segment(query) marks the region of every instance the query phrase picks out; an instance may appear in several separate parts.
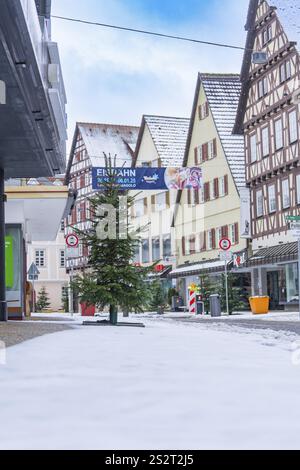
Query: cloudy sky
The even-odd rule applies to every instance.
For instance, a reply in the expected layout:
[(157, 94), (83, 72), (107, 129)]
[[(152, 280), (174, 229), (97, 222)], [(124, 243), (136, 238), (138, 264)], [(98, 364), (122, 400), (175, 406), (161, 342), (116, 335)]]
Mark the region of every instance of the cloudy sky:
[[(70, 23), (54, 18), (52, 24), (53, 40), (59, 42), (64, 75), (68, 96), (69, 138), (72, 138), (76, 121), (100, 122), (139, 125), (143, 114), (153, 114), (188, 117), (190, 116), (195, 85), (198, 71), (207, 72), (240, 72), (242, 52), (233, 50), (180, 42), (74, 23)], [(53, 0), (52, 14), (66, 16), (135, 28), (152, 30), (163, 33), (186, 36), (198, 39), (244, 46), (245, 40), (244, 28), (249, 0), (57, 0)]]

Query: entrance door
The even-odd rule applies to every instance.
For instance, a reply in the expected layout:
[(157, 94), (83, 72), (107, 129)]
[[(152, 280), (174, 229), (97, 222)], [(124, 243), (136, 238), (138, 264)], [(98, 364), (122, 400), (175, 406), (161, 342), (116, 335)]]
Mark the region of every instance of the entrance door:
[(267, 278), (268, 294), (270, 298), (270, 308), (271, 310), (275, 310), (279, 309), (280, 294), (279, 293), (279, 272), (277, 271), (267, 272)]

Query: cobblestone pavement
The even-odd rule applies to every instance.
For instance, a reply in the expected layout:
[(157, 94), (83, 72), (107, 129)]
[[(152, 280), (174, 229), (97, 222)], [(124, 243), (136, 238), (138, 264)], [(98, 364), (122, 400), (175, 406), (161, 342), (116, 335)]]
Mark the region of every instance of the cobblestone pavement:
[(9, 321), (6, 323), (0, 323), (0, 341), (3, 341), (7, 347), (12, 346), (36, 337), (44, 335), (58, 332), (73, 328), (71, 326), (64, 324), (50, 323), (40, 322), (18, 321)]
[(216, 319), (201, 318), (199, 317), (190, 319), (190, 318), (178, 317), (173, 320), (190, 323), (192, 322), (201, 323), (208, 325), (211, 324), (225, 324), (225, 325), (250, 329), (270, 329), (276, 331), (285, 331), (294, 333), (300, 335), (300, 321), (286, 321), (266, 320), (244, 319), (224, 318), (214, 318)]

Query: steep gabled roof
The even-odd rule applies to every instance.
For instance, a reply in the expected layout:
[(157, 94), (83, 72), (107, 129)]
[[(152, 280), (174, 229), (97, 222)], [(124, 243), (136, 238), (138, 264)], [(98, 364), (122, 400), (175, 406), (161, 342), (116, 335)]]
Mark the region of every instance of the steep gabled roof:
[[(247, 21), (245, 28), (248, 33), (246, 41), (246, 45), (242, 67), (241, 74), (242, 90), (235, 124), (234, 129), (234, 133), (239, 134), (243, 134), (243, 123), (247, 102), (250, 85), (249, 77), (249, 73), (251, 65), (252, 54), (255, 42), (256, 34), (255, 24), (257, 11), (260, 0), (250, 0), (249, 5)], [(300, 27), (299, 23), (300, 9), (299, 0), (267, 0), (268, 5), (276, 9), (276, 14), (290, 42), (296, 42), (299, 52), (300, 44)]]
[(139, 152), (142, 139), (144, 133), (145, 125), (147, 125), (163, 167), (171, 166), (178, 167), (182, 167), (184, 155), (190, 119), (186, 118), (168, 117), (162, 116), (144, 115), (143, 118), (135, 154), (136, 159)]
[(241, 90), (241, 85), (239, 75), (235, 74), (200, 74), (200, 78), (202, 82), (209, 105), (223, 148), (229, 166), (235, 183), (238, 188), (245, 186), (245, 171), (244, 148), (244, 137), (232, 134), (238, 106)]
[(108, 155), (109, 154), (113, 157), (117, 156), (116, 164), (120, 166), (131, 166), (133, 161), (134, 153), (139, 131), (139, 127), (122, 125), (101, 124), (93, 123), (77, 123), (66, 174), (66, 179), (68, 182), (73, 160), (78, 134), (79, 132), (84, 142), (89, 157), (93, 167), (101, 166), (105, 166), (104, 154)]

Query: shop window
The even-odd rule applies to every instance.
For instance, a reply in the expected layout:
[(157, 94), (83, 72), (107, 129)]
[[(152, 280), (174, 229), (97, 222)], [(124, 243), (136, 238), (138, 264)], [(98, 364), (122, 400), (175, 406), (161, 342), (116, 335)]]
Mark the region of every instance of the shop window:
[(149, 263), (150, 259), (149, 250), (149, 241), (148, 239), (144, 239), (143, 241), (142, 239), (142, 263)]
[(171, 235), (169, 234), (163, 236), (163, 257), (168, 257), (172, 255), (171, 242)]
[(160, 255), (160, 239), (159, 237), (155, 237), (153, 238), (152, 239), (152, 261), (156, 261), (160, 260), (161, 256)]

